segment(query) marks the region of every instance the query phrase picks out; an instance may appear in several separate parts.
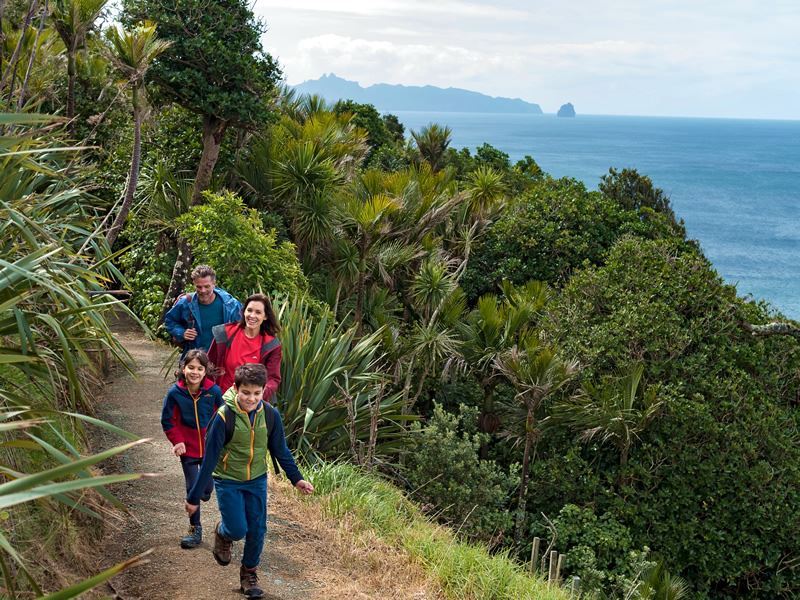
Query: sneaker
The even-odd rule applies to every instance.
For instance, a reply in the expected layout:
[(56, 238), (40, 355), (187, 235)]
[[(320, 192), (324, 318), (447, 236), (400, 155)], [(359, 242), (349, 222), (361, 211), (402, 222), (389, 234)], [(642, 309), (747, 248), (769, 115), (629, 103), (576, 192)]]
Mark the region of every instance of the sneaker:
[(240, 568), (240, 591), (249, 599), (258, 599), (264, 597), (264, 592), (258, 585), (257, 567), (248, 570), (243, 564)]
[(216, 523), (214, 532), (215, 534), (214, 545), (212, 553), (218, 564), (222, 566), (227, 566), (231, 561), (231, 553), (232, 541), (226, 538), (219, 533), (220, 522)]
[(182, 538), (180, 544), (181, 548), (186, 549), (193, 549), (200, 545), (202, 541), (202, 525), (197, 525), (195, 526), (190, 526), (188, 535)]

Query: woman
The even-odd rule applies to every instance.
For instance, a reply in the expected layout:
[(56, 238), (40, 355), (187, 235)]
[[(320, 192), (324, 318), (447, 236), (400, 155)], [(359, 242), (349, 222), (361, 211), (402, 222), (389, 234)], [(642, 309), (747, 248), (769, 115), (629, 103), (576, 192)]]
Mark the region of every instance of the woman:
[(275, 337), (279, 330), (279, 326), (267, 295), (258, 293), (250, 296), (244, 302), (241, 320), (237, 323), (231, 323), (213, 327), (213, 339), (208, 354), (210, 360), (218, 370), (216, 381), (223, 393), (233, 385), (236, 368), (243, 364), (252, 363), (261, 363), (266, 367), (268, 379), (264, 392), (264, 401), (269, 402), (274, 395), (281, 381), (280, 370), (282, 353), (280, 341)]

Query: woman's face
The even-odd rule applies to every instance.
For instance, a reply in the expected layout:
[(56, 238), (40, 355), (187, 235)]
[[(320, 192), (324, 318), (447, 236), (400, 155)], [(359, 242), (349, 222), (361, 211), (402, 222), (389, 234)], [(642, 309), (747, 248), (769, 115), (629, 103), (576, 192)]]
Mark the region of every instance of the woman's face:
[(248, 328), (253, 329), (259, 329), (261, 325), (266, 319), (266, 309), (264, 305), (261, 301), (252, 301), (245, 307), (244, 314), (245, 322)]

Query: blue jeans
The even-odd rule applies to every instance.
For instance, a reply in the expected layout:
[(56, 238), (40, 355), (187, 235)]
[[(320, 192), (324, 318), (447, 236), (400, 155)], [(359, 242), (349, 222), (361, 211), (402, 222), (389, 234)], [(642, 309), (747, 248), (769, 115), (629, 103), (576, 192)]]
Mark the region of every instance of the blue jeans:
[[(199, 474), (200, 466), (202, 462), (202, 458), (197, 458), (181, 456), (180, 459), (185, 479), (187, 495), (193, 486)], [(200, 507), (194, 514), (190, 516), (190, 524), (194, 526), (201, 524), (200, 515)], [(209, 497), (213, 489), (213, 479), (203, 493), (203, 497)]]
[(230, 540), (238, 540), (245, 539), (242, 562), (245, 568), (254, 568), (259, 564), (267, 528), (267, 477), (265, 475), (256, 479), (245, 482), (215, 478), (214, 480), (221, 519), (219, 533)]

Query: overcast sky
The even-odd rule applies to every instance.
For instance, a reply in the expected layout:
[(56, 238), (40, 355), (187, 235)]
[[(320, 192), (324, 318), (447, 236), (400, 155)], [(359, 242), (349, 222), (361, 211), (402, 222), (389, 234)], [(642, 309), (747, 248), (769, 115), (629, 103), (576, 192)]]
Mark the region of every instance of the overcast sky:
[(800, 119), (800, 0), (571, 0), (469, 2), (458, 0), (256, 0), (254, 10), (269, 26), (263, 44), (282, 64), (288, 84), (296, 84), (331, 72), (364, 85), (386, 83), (466, 88), (495, 96), (517, 97), (540, 104), (544, 112), (555, 112), (561, 104), (570, 100), (584, 114), (669, 115)]

